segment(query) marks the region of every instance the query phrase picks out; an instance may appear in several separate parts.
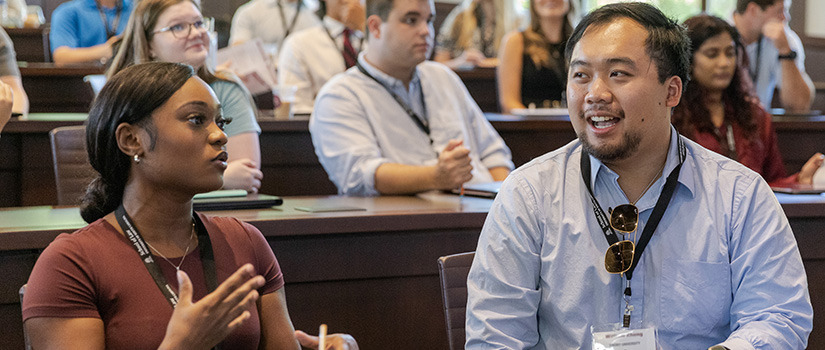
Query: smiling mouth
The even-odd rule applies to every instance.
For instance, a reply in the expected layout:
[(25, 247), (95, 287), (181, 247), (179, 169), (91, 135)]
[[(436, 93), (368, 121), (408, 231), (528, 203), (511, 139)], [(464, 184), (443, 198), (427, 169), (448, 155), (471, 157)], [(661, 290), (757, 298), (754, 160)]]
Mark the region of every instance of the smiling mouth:
[(605, 129), (613, 126), (619, 122), (621, 118), (609, 116), (594, 116), (589, 118), (590, 124), (596, 129)]

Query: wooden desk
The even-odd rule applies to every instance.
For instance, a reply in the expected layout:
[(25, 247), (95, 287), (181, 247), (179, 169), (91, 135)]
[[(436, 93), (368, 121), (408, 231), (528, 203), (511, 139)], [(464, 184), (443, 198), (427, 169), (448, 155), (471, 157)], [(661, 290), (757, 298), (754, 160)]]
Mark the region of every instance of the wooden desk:
[[(286, 197), (282, 206), (275, 209), (222, 212), (212, 212), (213, 215), (231, 215), (253, 224), (263, 232), (276, 255), (285, 274), (286, 292), (290, 314), (296, 328), (314, 333), (320, 323), (329, 324), (331, 332), (345, 331), (354, 335), (363, 349), (446, 349), (447, 342), (436, 261), (439, 256), (474, 250), (491, 200), (466, 197), (460, 202), (458, 196), (429, 193), (415, 197), (351, 198), (341, 197)], [(39, 253), (58, 233), (71, 231), (84, 225), (76, 208), (26, 207), (0, 209), (0, 275), (4, 276), (0, 289), (0, 322), (7, 326), (0, 336), (0, 349), (22, 349), (22, 329), (17, 291), (26, 281)], [(296, 211), (295, 206), (312, 206), (321, 203), (363, 207), (368, 211), (313, 214)]]
[(500, 110), (498, 105), (499, 101), (497, 92), (496, 73), (496, 68), (485, 68), (478, 67), (468, 70), (460, 70), (456, 72), (464, 83), (470, 94), (479, 106), (483, 112), (492, 113), (498, 113)]
[(31, 112), (88, 112), (94, 95), (91, 89), (83, 80), (84, 75), (101, 74), (105, 71), (101, 65), (74, 65), (58, 66), (52, 63), (24, 62), (19, 62), (23, 86), (29, 98)]
[[(77, 120), (60, 121), (58, 115), (54, 121), (25, 121), (13, 120), (7, 125), (0, 140), (0, 183), (9, 184), (0, 187), (0, 207), (43, 205), (57, 204), (48, 135), (48, 131), (58, 126), (83, 124)], [(285, 121), (265, 120), (259, 121), (262, 131), (260, 138), (264, 180), (260, 192), (284, 196), (336, 194), (337, 190), (317, 160), (308, 130), (308, 117)], [(575, 139), (575, 134), (567, 117), (522, 117), (487, 113), (487, 117), (512, 151), (514, 163), (519, 166), (536, 157), (562, 146)], [(779, 146), (789, 173), (797, 172), (814, 152), (825, 150), (825, 116), (809, 118), (788, 117), (775, 119), (774, 125), (779, 138)]]
[[(335, 331), (345, 331), (354, 335), (364, 349), (447, 349), (447, 343), (436, 261), (438, 256), (473, 250), (491, 201), (466, 197), (461, 204), (456, 196), (429, 193), (414, 197), (350, 198), (342, 197), (286, 197), (283, 206), (275, 209), (217, 212), (212, 215), (232, 215), (251, 223), (263, 232), (279, 260), (285, 275), (288, 306), (296, 328), (312, 331), (323, 321)], [(76, 208), (28, 207), (0, 209), (0, 275), (5, 276), (0, 288), (0, 321), (7, 327), (0, 337), (0, 349), (22, 349), (22, 333), (17, 289), (25, 283), (40, 251), (59, 233), (73, 230), (84, 225)], [(810, 293), (815, 312), (814, 329), (809, 342), (809, 349), (825, 349), (825, 332), (817, 332), (825, 321), (825, 251), (821, 234), (825, 219), (825, 196), (793, 196), (779, 194), (779, 199), (794, 231), (808, 276)], [(297, 206), (311, 206), (320, 203), (361, 206), (368, 211), (313, 214), (293, 210)]]
[(50, 57), (49, 36), (49, 25), (45, 24), (38, 28), (4, 28), (12, 41), (16, 55), (17, 61), (36, 62), (47, 62), (51, 61)]

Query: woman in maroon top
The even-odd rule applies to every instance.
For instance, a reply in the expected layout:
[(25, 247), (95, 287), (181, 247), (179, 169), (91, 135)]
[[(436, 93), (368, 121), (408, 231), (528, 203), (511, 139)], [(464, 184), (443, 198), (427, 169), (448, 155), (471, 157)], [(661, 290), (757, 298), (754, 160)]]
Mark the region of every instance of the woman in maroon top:
[(747, 74), (747, 57), (737, 31), (730, 24), (719, 18), (707, 15), (697, 15), (685, 21), (692, 47), (691, 82), (687, 84), (680, 103), (673, 111), (673, 123), (679, 132), (707, 148), (736, 160), (762, 175), (764, 179), (772, 185), (811, 184), (813, 174), (823, 161), (823, 155), (818, 153), (811, 157), (797, 174), (787, 176), (777, 143), (777, 137), (771, 122), (771, 117), (759, 103), (758, 99), (752, 92), (752, 83)]
[[(127, 67), (109, 80), (93, 104), (87, 124), (87, 148), (90, 162), (99, 175), (89, 186), (80, 212), (89, 225), (73, 233), (60, 235), (45, 249), (32, 270), (23, 304), (24, 325), (34, 349), (211, 349), (300, 349), (300, 345), (317, 348), (318, 339), (294, 330), (287, 311), (280, 268), (266, 240), (256, 228), (235, 219), (205, 216), (192, 211), (192, 199), (195, 194), (220, 189), (227, 159), (223, 117), (215, 94), (188, 65), (154, 62)], [(354, 340), (348, 335), (335, 334), (324, 339), (335, 349), (358, 349)]]

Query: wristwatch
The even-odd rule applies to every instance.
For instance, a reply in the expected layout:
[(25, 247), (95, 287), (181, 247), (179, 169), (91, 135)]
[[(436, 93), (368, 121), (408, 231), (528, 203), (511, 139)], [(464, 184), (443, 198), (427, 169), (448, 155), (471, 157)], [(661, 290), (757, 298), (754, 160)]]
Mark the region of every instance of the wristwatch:
[(721, 345), (714, 345), (716, 346), (709, 347), (708, 350), (730, 350), (730, 349)]
[(786, 54), (782, 54), (778, 55), (778, 59), (783, 60), (792, 60), (797, 58), (797, 52), (793, 50), (790, 51), (790, 52)]

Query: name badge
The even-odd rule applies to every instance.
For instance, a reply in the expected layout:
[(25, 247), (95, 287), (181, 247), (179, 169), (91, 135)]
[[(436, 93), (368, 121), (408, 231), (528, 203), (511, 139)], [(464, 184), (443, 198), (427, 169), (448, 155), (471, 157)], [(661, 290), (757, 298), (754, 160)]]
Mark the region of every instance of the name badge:
[(624, 328), (612, 331), (596, 332), (592, 332), (593, 346), (593, 350), (656, 350), (656, 339), (655, 328), (650, 328), (632, 329)]

